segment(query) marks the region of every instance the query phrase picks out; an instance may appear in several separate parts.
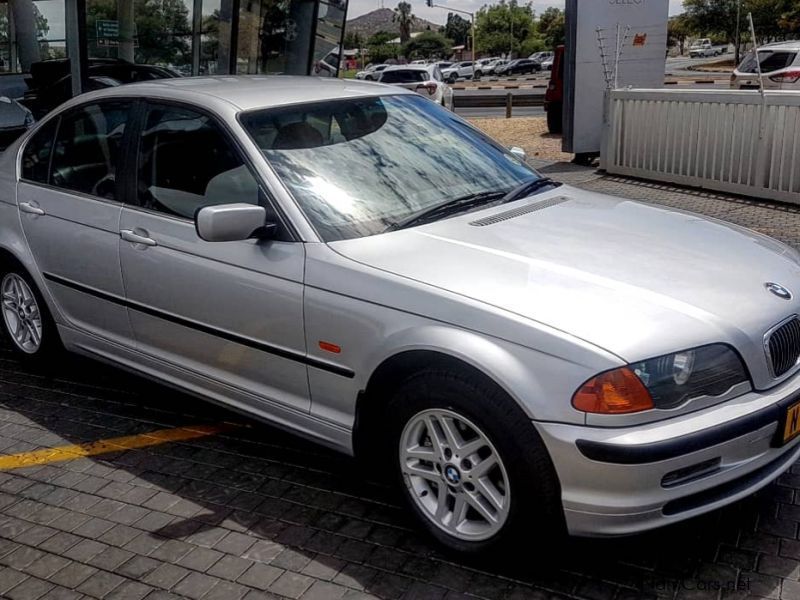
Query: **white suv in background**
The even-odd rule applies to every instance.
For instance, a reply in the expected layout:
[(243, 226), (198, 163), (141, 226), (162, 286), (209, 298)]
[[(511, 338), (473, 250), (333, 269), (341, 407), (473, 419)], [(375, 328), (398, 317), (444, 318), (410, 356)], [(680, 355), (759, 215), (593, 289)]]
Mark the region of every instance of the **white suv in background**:
[[(758, 61), (760, 65), (765, 89), (776, 89), (795, 90), (800, 89), (800, 41), (788, 41), (763, 46), (758, 48)], [(759, 89), (758, 65), (753, 51), (750, 51), (734, 71), (731, 77), (731, 87), (738, 89)]]
[(387, 84), (396, 85), (413, 91), (451, 110), (453, 109), (453, 90), (444, 83), (444, 79), (440, 70), (436, 65), (428, 65), (409, 64), (388, 67), (380, 73), (378, 81)]
[(448, 68), (442, 70), (442, 73), (445, 80), (450, 83), (454, 83), (459, 78), (471, 79), (473, 76), (474, 70), (472, 61), (462, 61), (454, 64)]

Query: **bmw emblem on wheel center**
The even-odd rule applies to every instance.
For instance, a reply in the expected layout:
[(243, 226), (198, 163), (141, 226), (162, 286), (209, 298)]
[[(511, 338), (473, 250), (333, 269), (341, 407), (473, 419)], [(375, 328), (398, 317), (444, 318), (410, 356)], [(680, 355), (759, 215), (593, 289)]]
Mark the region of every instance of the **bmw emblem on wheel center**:
[(783, 299), (788, 300), (792, 298), (792, 294), (788, 289), (779, 284), (772, 282), (768, 282), (764, 284), (766, 289), (773, 294), (778, 297)]
[(444, 471), (445, 478), (450, 484), (455, 485), (459, 484), (461, 479), (461, 475), (457, 468), (449, 464)]

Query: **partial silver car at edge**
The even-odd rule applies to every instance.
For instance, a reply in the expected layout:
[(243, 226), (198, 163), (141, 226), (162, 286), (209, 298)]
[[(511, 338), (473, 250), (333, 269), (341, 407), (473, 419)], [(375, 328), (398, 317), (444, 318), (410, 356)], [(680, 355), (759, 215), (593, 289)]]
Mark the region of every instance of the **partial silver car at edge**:
[(377, 472), (393, 473), (420, 522), (444, 545), (467, 554), (497, 549), (544, 534), (617, 535), (643, 531), (703, 513), (746, 496), (774, 479), (799, 457), (800, 256), (771, 238), (697, 215), (582, 191), (548, 180), (452, 113), (400, 88), (338, 79), (222, 77), (177, 79), (130, 85), (78, 97), (44, 120), (0, 158), (0, 226), (3, 326), (19, 356), (44, 363), (61, 347), (113, 363), (275, 423), (341, 451), (367, 456)]

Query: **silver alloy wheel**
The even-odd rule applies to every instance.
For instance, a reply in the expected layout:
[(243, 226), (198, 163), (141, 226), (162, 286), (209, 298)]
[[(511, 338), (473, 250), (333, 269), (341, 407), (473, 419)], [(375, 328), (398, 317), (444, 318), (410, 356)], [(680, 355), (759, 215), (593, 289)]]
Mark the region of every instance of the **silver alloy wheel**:
[(463, 416), (447, 409), (430, 409), (418, 413), (409, 420), (400, 437), (399, 457), (404, 481), (412, 498), (423, 514), (433, 523), (448, 534), (461, 540), (478, 541), (490, 538), (501, 530), (509, 514), (510, 500), (509, 480), (501, 458), (487, 436), (473, 423)]
[(0, 288), (2, 295), (2, 306), (3, 318), (8, 332), (18, 348), (27, 353), (32, 354), (38, 351), (41, 346), (42, 334), (42, 323), (41, 314), (35, 297), (31, 289), (25, 280), (15, 273), (8, 273), (3, 279)]

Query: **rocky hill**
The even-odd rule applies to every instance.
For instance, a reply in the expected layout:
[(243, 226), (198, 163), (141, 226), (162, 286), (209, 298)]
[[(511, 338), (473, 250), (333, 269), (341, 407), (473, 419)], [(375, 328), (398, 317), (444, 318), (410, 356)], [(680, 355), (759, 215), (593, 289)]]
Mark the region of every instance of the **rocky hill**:
[[(346, 24), (345, 33), (357, 33), (366, 38), (380, 31), (385, 31), (397, 34), (399, 35), (399, 27), (397, 23), (393, 21), (394, 10), (387, 8), (382, 8), (370, 12), (347, 21)], [(438, 31), (441, 25), (419, 18), (415, 17), (412, 24), (411, 31), (414, 32), (430, 29), (434, 31)]]

